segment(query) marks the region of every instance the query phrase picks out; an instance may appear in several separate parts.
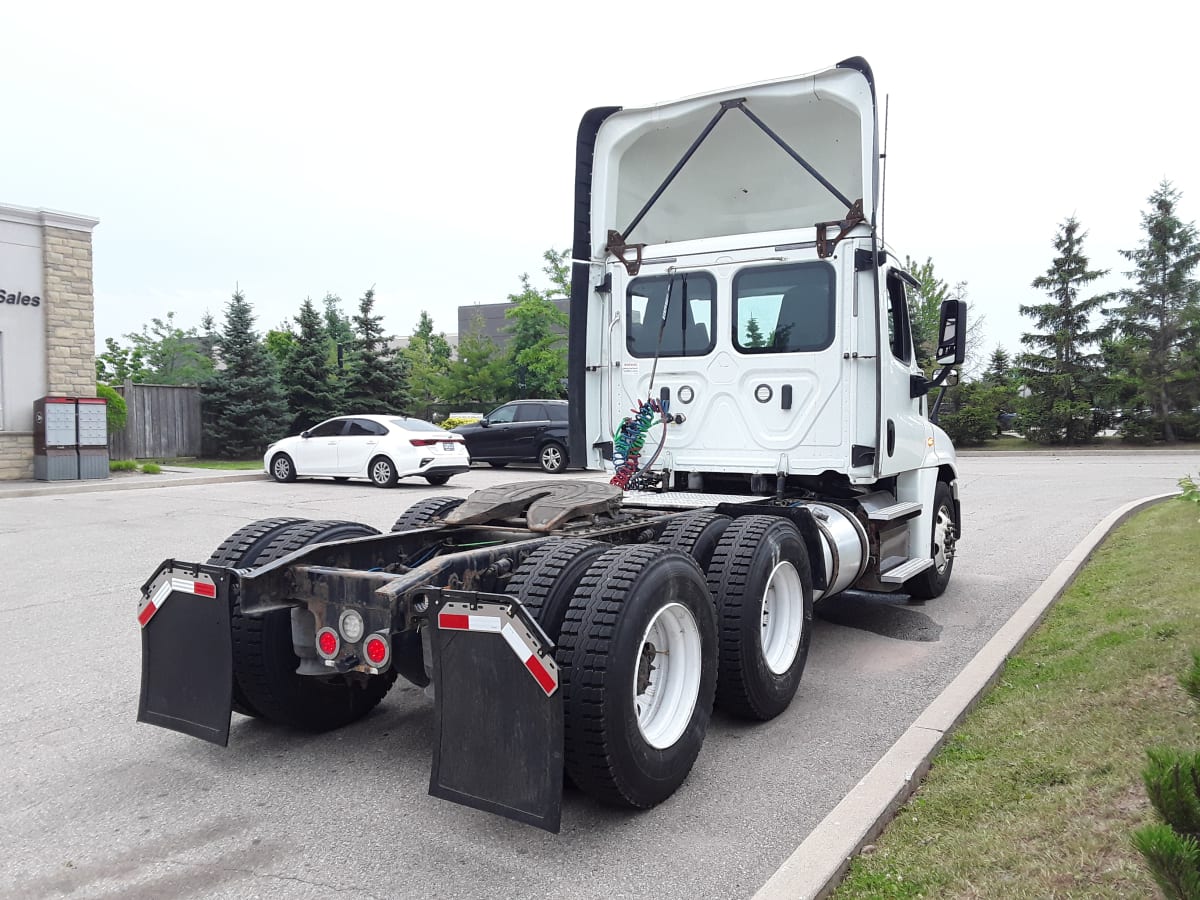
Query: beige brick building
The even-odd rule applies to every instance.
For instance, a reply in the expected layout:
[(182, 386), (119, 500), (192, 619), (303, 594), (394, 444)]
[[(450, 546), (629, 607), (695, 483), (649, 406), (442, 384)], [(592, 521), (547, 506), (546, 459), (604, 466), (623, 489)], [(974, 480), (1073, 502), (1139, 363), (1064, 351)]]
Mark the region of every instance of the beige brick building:
[(40, 209), (0, 205), (0, 480), (33, 478), (33, 402), (42, 396), (95, 397), (94, 314), (91, 235), (97, 219)]

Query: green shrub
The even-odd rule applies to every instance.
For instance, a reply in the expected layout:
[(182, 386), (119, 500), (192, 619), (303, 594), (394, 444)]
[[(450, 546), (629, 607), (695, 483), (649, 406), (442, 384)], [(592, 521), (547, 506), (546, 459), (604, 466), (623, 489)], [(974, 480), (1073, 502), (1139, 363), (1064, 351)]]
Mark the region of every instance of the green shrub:
[(1133, 845), (1142, 855), (1152, 875), (1168, 900), (1195, 900), (1200, 897), (1200, 845), (1191, 837), (1178, 834), (1169, 826), (1164, 824), (1152, 824), (1136, 830), (1132, 836)]
[(1152, 805), (1163, 821), (1180, 834), (1195, 837), (1200, 836), (1200, 754), (1190, 753), (1167, 747), (1151, 748), (1147, 753), (1149, 763), (1143, 773), (1146, 790)]
[(110, 460), (109, 466), (110, 472), (129, 471), (136, 471), (138, 467), (137, 461), (131, 460)]
[(124, 428), (127, 418), (127, 406), (123, 397), (113, 388), (107, 384), (97, 383), (96, 388), (96, 397), (107, 400), (106, 409), (107, 429), (109, 434)]
[(451, 430), (456, 427), (466, 424), (472, 424), (478, 422), (480, 417), (450, 417), (438, 423), (440, 427), (447, 430)]
[(157, 464), (152, 462), (147, 462), (142, 464), (142, 473), (152, 475), (161, 473), (162, 471), (161, 467)]
[(1200, 652), (1193, 651), (1193, 663), (1191, 668), (1188, 673), (1180, 677), (1180, 684), (1193, 700), (1200, 702)]

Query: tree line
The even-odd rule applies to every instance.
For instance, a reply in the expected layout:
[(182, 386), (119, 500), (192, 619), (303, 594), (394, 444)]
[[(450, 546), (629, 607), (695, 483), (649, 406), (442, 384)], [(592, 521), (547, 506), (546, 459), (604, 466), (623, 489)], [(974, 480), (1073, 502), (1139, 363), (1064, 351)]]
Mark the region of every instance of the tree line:
[(252, 303), (237, 290), (225, 306), (223, 324), (206, 314), (198, 327), (182, 328), (171, 312), (118, 341), (110, 337), (96, 359), (97, 379), (104, 386), (126, 382), (200, 386), (205, 455), (244, 459), (261, 453), (270, 441), (307, 429), (330, 417), (344, 414), (393, 413), (434, 419), (455, 408), (480, 412), (518, 396), (563, 397), (566, 391), (566, 316), (552, 301), (570, 296), (569, 252), (550, 249), (543, 254), (548, 287), (535, 289), (528, 275), (521, 275), (519, 291), (508, 296), (507, 345), (502, 349), (485, 333), (482, 317), (477, 317), (454, 351), (444, 332), (436, 332), (429, 312), (422, 310), (406, 347), (399, 347), (384, 330), (373, 288), (364, 292), (353, 315), (345, 314), (340, 297), (328, 294), (319, 306), (307, 297), (294, 317), (262, 335), (256, 330)]
[[(1115, 430), (1122, 439), (1140, 443), (1200, 440), (1200, 283), (1193, 274), (1200, 261), (1200, 240), (1194, 223), (1182, 221), (1178, 211), (1181, 194), (1165, 179), (1150, 196), (1141, 218), (1142, 238), (1133, 249), (1119, 251), (1131, 266), (1124, 273), (1129, 285), (1109, 293), (1092, 293), (1092, 285), (1109, 271), (1093, 267), (1083, 248), (1087, 233), (1074, 215), (1059, 224), (1053, 242), (1055, 255), (1046, 271), (1032, 280), (1031, 286), (1047, 295), (1044, 302), (1020, 305), (1020, 314), (1032, 320), (1032, 329), (1021, 336), (1021, 350), (1012, 354), (998, 345), (980, 378), (967, 379), (951, 390), (940, 422), (958, 445), (977, 445), (998, 434), (1002, 427), (1014, 428), (1034, 443), (1075, 446), (1094, 441), (1102, 431)], [(914, 334), (923, 364), (931, 371), (938, 304), (946, 297), (965, 293), (965, 284), (951, 288), (934, 275), (931, 261), (911, 269), (921, 284), (914, 311)]]

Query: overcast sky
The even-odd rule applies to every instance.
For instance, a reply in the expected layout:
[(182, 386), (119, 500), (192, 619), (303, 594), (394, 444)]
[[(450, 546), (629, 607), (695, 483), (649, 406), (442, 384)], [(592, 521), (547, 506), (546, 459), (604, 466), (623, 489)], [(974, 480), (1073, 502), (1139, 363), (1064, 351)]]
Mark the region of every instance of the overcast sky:
[(819, 70), (855, 54), (867, 58), (890, 105), (885, 237), (902, 256), (931, 257), (945, 281), (966, 282), (972, 317), (985, 316), (986, 347), (1014, 349), (1029, 323), (1016, 308), (1041, 298), (1028, 284), (1050, 265), (1057, 224), (1074, 213), (1090, 233), (1084, 247), (1095, 266), (1114, 270), (1106, 288), (1125, 285), (1122, 250), (1137, 245), (1146, 197), (1167, 177), (1183, 192), (1183, 219), (1200, 220), (1200, 165), (1196, 3), (753, 3), (266, 4), (40, 3), (8, 2), (0, 16), (3, 56), (0, 84), (0, 202), (87, 214), (101, 219), (94, 235), (97, 346), (171, 310), (185, 327), (198, 324), (206, 310), (220, 318), (235, 285), (251, 300), (263, 331), (295, 315), (301, 300), (337, 293), (351, 312), (364, 290), (374, 284), (387, 331), (406, 335), (426, 308), (440, 331), (456, 332), (459, 304), (503, 301), (527, 271), (539, 285), (542, 251), (570, 246), (575, 131), (582, 112), (597, 105), (644, 106), (702, 92)]

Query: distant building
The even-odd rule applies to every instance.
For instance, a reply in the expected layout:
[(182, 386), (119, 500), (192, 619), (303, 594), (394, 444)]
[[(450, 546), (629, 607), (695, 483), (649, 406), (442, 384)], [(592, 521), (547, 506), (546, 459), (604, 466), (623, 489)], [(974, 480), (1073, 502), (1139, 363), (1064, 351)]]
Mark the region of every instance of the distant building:
[[(509, 323), (504, 313), (514, 305), (508, 301), (499, 303), (479, 304), (458, 307), (458, 325), (459, 335), (464, 335), (474, 328), (476, 317), (483, 317), (483, 334), (491, 339), (502, 349), (507, 346), (511, 336), (506, 329)], [(564, 298), (551, 301), (563, 314), (569, 314), (569, 300)], [(560, 333), (566, 335), (566, 330), (562, 329)]]

